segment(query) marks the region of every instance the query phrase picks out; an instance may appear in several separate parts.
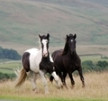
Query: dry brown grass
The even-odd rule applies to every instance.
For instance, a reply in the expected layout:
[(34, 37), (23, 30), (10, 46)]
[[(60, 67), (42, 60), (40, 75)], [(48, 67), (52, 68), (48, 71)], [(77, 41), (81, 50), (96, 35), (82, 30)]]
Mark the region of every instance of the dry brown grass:
[(26, 80), (26, 82), (19, 88), (15, 89), (14, 86), (15, 82), (14, 81), (10, 81), (2, 82), (0, 84), (0, 95), (3, 96), (7, 96), (5, 95), (9, 96), (12, 95), (12, 96), (33, 97), (50, 97), (67, 98), (107, 98), (108, 100), (108, 72), (104, 72), (100, 73), (92, 72), (94, 73), (88, 73), (84, 75), (86, 83), (86, 87), (84, 88), (82, 88), (82, 86), (81, 82), (79, 78), (79, 76), (74, 76), (74, 77), (76, 84), (74, 88), (72, 90), (71, 87), (69, 79), (67, 79), (68, 89), (64, 88), (65, 89), (58, 89), (55, 87), (55, 83), (53, 83), (53, 86), (50, 82), (48, 83), (50, 94), (46, 95), (44, 95), (44, 90), (43, 85), (40, 80), (37, 81), (37, 85), (39, 88), (39, 93), (34, 93), (32, 90), (32, 88), (30, 82)]

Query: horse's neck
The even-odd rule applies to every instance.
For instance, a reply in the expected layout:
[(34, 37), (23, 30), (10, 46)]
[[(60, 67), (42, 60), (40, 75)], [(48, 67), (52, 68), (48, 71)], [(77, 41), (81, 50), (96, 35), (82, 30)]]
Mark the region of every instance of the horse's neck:
[(47, 57), (42, 57), (42, 61), (46, 62), (50, 61), (50, 60), (49, 53)]
[(76, 50), (71, 54), (70, 50), (68, 53), (68, 54), (71, 58), (75, 59), (77, 56)]

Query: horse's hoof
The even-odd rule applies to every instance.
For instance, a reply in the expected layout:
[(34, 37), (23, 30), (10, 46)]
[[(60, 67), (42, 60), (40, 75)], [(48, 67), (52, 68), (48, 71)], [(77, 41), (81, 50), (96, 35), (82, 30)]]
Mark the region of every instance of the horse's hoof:
[(75, 86), (76, 85), (72, 85), (71, 89), (72, 87), (72, 90)]
[(58, 89), (64, 88), (63, 87), (62, 83), (61, 85), (57, 86)]
[(35, 93), (39, 93), (39, 89), (34, 88), (33, 90)]
[(38, 91), (33, 92), (36, 93), (36, 94), (40, 92)]
[(83, 85), (82, 88), (85, 88), (85, 85)]
[(61, 88), (63, 88), (63, 84), (61, 82), (60, 87)]
[(69, 89), (67, 88), (69, 87), (65, 86), (66, 89)]
[(35, 91), (36, 89), (37, 88), (33, 88), (32, 91)]
[(49, 94), (49, 91), (45, 91), (45, 94)]
[(39, 93), (39, 89), (38, 91), (36, 88), (35, 93)]

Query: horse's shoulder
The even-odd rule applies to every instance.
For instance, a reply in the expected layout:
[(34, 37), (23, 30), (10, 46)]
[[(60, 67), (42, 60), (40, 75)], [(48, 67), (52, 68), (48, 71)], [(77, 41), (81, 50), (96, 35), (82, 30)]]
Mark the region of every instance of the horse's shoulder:
[(54, 61), (56, 57), (57, 58), (61, 56), (62, 56), (62, 49), (58, 50), (55, 50), (52, 54), (53, 59)]

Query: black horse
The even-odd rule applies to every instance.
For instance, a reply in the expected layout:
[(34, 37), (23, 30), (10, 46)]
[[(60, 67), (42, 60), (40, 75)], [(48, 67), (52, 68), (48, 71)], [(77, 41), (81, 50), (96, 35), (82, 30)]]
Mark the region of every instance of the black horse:
[[(67, 75), (68, 74), (70, 78), (72, 86), (73, 88), (75, 84), (72, 74), (76, 69), (79, 73), (80, 77), (80, 78), (82, 82), (82, 87), (83, 87), (85, 86), (84, 79), (82, 72), (81, 61), (79, 57), (76, 52), (76, 34), (72, 35), (74, 34), (68, 34), (70, 35), (66, 35), (66, 41), (65, 45), (64, 50), (60, 49), (62, 50), (57, 50), (53, 52), (52, 57), (53, 57), (55, 70), (61, 79), (62, 82), (65, 87), (67, 87), (65, 80), (65, 79)], [(53, 77), (51, 77), (50, 79), (52, 82), (53, 78)]]

